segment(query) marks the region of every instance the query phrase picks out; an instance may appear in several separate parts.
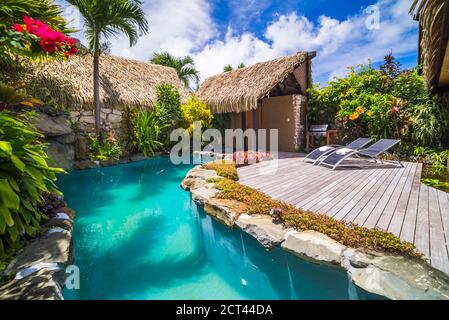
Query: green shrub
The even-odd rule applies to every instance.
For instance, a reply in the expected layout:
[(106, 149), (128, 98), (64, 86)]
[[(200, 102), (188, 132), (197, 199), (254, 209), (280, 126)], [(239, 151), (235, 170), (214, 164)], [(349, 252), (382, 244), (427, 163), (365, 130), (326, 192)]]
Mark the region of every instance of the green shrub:
[(42, 137), (29, 123), (26, 119), (21, 119), (17, 116), (5, 113), (0, 113), (0, 255), (16, 245), (21, 236), (25, 235), (34, 236), (39, 230), (39, 223), (43, 217), (42, 213), (38, 211), (37, 206), (42, 202), (42, 192), (59, 192), (54, 182), (58, 173), (64, 173), (64, 169), (50, 168), (47, 163), (47, 156), (43, 149), (44, 145), (39, 141)]
[(129, 136), (131, 143), (135, 151), (143, 152), (145, 156), (152, 155), (157, 151), (162, 149), (164, 145), (162, 135), (163, 130), (169, 126), (161, 123), (155, 111), (151, 110), (143, 110), (126, 108), (126, 116), (128, 124)]
[(397, 237), (387, 232), (377, 229), (370, 229), (358, 226), (354, 224), (344, 222), (325, 215), (302, 210), (280, 201), (274, 200), (263, 193), (228, 179), (220, 179), (213, 181), (221, 192), (217, 196), (218, 198), (234, 200), (241, 202), (248, 207), (248, 214), (257, 214), (268, 215), (273, 208), (280, 212), (279, 217), (286, 227), (292, 227), (299, 231), (313, 230), (322, 233), (343, 244), (355, 248), (364, 248), (402, 253), (413, 256), (421, 256), (412, 244), (402, 241)]
[(238, 175), (236, 165), (234, 162), (226, 161), (222, 160), (220, 161), (216, 161), (207, 163), (203, 165), (204, 168), (210, 170), (215, 170), (219, 176), (232, 180), (237, 181), (238, 179)]
[(344, 78), (337, 78), (328, 83), (326, 87), (314, 87), (309, 90), (309, 112), (308, 117), (309, 123), (331, 123), (336, 122), (340, 131), (340, 140), (349, 141), (361, 136), (368, 136), (376, 139), (389, 138), (400, 138), (403, 143), (408, 143), (420, 146), (437, 146), (441, 139), (443, 131), (447, 121), (438, 98), (426, 91), (423, 79), (416, 69), (412, 70), (401, 71), (391, 54), (385, 58), (386, 63), (379, 69), (374, 69), (370, 63), (349, 68), (349, 72)]
[(122, 154), (122, 147), (116, 139), (112, 131), (107, 134), (104, 132), (100, 138), (95, 135), (96, 134), (91, 134), (88, 136), (90, 141), (89, 147), (90, 151), (90, 159), (93, 161), (97, 161), (118, 160)]
[(193, 132), (194, 122), (196, 121), (200, 121), (202, 126), (202, 131), (210, 127), (213, 119), (212, 113), (205, 103), (199, 101), (193, 94), (182, 107), (181, 105), (182, 117), (183, 117), (182, 124), (184, 128), (188, 130), (188, 131), (191, 136)]
[(158, 119), (159, 124), (165, 128), (161, 128), (160, 140), (167, 149), (170, 145), (170, 135), (171, 131), (175, 129), (180, 123), (182, 119), (180, 95), (177, 89), (173, 86), (169, 84), (163, 84), (156, 86), (155, 112)]

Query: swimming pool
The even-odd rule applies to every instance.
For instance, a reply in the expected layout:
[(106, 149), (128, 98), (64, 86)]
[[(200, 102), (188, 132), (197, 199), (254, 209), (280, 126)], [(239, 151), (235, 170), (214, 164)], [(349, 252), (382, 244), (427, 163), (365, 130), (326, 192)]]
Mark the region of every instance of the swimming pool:
[(145, 161), (111, 167), (82, 171), (74, 171), (60, 178), (58, 183), (64, 193), (69, 206), (76, 210), (77, 214), (73, 235), (75, 263), (80, 269), (80, 290), (64, 290), (64, 299), (367, 299), (378, 298), (355, 287), (349, 282), (346, 274), (336, 269), (305, 262), (278, 248), (268, 252), (254, 239), (246, 234), (222, 225), (208, 216), (190, 200), (190, 193), (182, 190), (179, 185), (190, 166), (173, 166), (166, 156)]

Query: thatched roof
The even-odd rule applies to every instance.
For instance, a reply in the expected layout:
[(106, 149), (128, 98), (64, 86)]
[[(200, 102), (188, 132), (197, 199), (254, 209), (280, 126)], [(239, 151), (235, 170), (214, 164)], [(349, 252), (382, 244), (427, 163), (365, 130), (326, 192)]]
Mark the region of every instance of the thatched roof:
[(266, 62), (260, 63), (241, 69), (216, 75), (206, 79), (197, 92), (197, 97), (208, 105), (214, 113), (240, 112), (255, 109), (259, 100), (270, 95), (271, 90), (289, 76), (301, 65), (313, 56), (306, 52), (301, 52), (293, 55)]
[(449, 1), (445, 0), (415, 0), (410, 12), (415, 12), (415, 19), (419, 20), (420, 27), (419, 46), (419, 63), (423, 65), (423, 73), (427, 86), (431, 89), (435, 89), (449, 86), (449, 49), (448, 45), (449, 37)]
[[(190, 93), (182, 86), (175, 69), (109, 55), (101, 55), (100, 60), (100, 98), (103, 106), (118, 108), (123, 108), (124, 106), (145, 107), (151, 106), (155, 97), (155, 89), (158, 84), (167, 83), (177, 87), (184, 101)], [(75, 56), (66, 61), (53, 61), (39, 64), (35, 69), (44, 86), (50, 90), (51, 94), (58, 102), (75, 109), (89, 109), (94, 107), (93, 94), (93, 56), (88, 54), (83, 56)]]

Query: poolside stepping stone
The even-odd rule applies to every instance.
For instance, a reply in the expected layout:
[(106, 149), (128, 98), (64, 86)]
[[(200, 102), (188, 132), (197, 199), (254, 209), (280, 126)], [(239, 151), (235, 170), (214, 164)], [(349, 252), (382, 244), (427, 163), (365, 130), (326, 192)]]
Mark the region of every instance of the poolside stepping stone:
[(284, 239), (286, 231), (282, 225), (273, 223), (271, 217), (266, 215), (250, 215), (242, 214), (236, 221), (236, 225), (242, 230), (249, 234), (258, 240), (263, 246), (267, 248), (271, 248), (282, 243)]
[(315, 231), (302, 231), (304, 232), (291, 231), (286, 234), (286, 240), (281, 245), (281, 247), (295, 255), (296, 255), (302, 258), (311, 259), (315, 262), (320, 263), (324, 263), (334, 265), (340, 265), (342, 260), (343, 251), (347, 248), (338, 242), (323, 234)]

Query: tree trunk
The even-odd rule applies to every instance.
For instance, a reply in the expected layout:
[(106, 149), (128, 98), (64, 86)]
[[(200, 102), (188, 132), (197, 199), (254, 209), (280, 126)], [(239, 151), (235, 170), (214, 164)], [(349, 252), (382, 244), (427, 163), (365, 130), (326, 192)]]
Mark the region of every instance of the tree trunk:
[(95, 117), (95, 126), (96, 134), (100, 136), (101, 130), (101, 120), (100, 113), (101, 115), (100, 103), (99, 80), (99, 65), (100, 61), (99, 60), (100, 56), (99, 47), (99, 39), (97, 35), (94, 46), (93, 59), (93, 66), (94, 68), (93, 73), (93, 77), (94, 95)]

